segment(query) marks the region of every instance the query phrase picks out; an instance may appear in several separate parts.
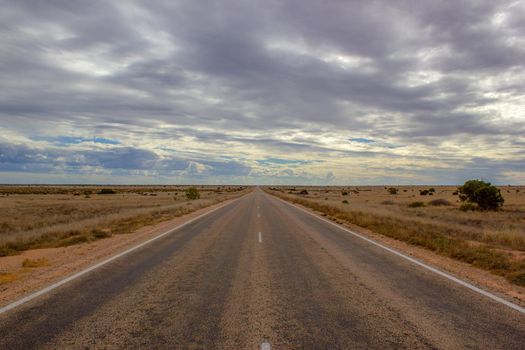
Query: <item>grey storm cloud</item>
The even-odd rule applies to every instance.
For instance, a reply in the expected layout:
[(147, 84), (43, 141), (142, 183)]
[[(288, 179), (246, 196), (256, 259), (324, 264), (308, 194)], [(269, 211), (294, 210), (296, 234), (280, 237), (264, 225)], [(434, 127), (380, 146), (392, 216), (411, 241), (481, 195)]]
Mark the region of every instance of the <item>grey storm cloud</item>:
[[(380, 140), (374, 145), (397, 144), (434, 147), (437, 138), (475, 143), (471, 138), (483, 136), (486, 147), (499, 145), (502, 137), (519, 143), (525, 133), (523, 101), (525, 90), (525, 5), (512, 1), (328, 1), (297, 0), (277, 1), (133, 1), (119, 2), (97, 1), (0, 1), (0, 128), (36, 140), (65, 134), (50, 134), (53, 125), (120, 140), (124, 144), (104, 149), (72, 149), (60, 166), (77, 168), (82, 165), (114, 169), (155, 169), (166, 172), (194, 169), (193, 173), (207, 173), (191, 162), (197, 162), (218, 176), (247, 176), (254, 173), (249, 164), (241, 160), (217, 162), (202, 149), (220, 145), (227, 149), (233, 143), (268, 151), (256, 157), (279, 157), (279, 152), (294, 154), (309, 152), (319, 154), (342, 150), (317, 140), (331, 133), (347, 133), (342, 139), (358, 138)], [(24, 163), (39, 164), (42, 169), (53, 167), (62, 156), (53, 147), (41, 153), (36, 145), (13, 149), (15, 142), (5, 135), (1, 156), (2, 167), (28, 168)], [(195, 157), (161, 154), (162, 142), (189, 139), (202, 145), (201, 154)], [(126, 143), (126, 137), (143, 140), (147, 135), (156, 146), (142, 147)], [(345, 151), (360, 157), (384, 154), (366, 149)], [(513, 103), (514, 117), (505, 115), (504, 103)], [(297, 134), (285, 140), (274, 135), (291, 130)], [(515, 171), (514, 160), (508, 162), (508, 171)]]

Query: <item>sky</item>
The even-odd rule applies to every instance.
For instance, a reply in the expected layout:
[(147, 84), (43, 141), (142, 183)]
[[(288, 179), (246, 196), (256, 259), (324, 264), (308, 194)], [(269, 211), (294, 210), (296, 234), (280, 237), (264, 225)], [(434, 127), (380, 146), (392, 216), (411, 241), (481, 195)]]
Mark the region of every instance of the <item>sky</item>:
[(406, 184), (459, 184), (473, 177), (499, 184), (525, 184), (525, 1), (318, 1), (311, 0), (153, 1), (0, 0), (0, 183), (229, 184), (300, 184), (325, 185)]

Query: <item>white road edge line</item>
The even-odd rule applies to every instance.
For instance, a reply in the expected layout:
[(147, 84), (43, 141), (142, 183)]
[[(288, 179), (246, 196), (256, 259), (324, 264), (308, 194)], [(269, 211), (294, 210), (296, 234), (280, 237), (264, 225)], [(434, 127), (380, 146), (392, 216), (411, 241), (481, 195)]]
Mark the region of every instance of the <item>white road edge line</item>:
[(150, 239), (128, 249), (111, 257), (61, 280), (42, 289), (26, 296), (5, 306), (0, 308), (0, 315), (23, 304), (32, 300), (57, 288), (90, 272), (138, 249), (149, 244), (190, 224), (197, 220), (214, 212), (238, 200), (244, 196), (242, 196), (218, 207), (200, 215)]
[(493, 300), (509, 307), (521, 313), (525, 314), (525, 308), (518, 305), (480, 288), (473, 285), (454, 276), (422, 262), (416, 259), (406, 255), (396, 250), (386, 246), (362, 235), (331, 221), (318, 216), (318, 215), (296, 205), (274, 196), (272, 197), (277, 199), (314, 217), (320, 220), (330, 224), (359, 238), (364, 240), (385, 250), (402, 258), (452, 281)]
[(258, 239), (259, 243), (262, 243), (262, 234), (260, 231), (258, 234)]

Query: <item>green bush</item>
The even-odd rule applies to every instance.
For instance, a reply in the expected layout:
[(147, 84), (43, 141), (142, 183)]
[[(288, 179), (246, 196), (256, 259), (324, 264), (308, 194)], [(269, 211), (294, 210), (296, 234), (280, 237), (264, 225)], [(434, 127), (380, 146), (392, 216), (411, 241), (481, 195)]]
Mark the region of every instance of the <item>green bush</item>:
[(200, 194), (197, 188), (195, 187), (191, 187), (187, 189), (185, 193), (187, 199), (191, 200), (195, 200), (200, 198)]
[(504, 200), (499, 189), (488, 182), (486, 182), (479, 180), (469, 180), (462, 186), (457, 189), (460, 195), (460, 199), (465, 202), (476, 203), (481, 210), (498, 210), (502, 207)]
[(428, 188), (430, 189), (421, 190), (419, 191), (422, 196), (428, 195), (430, 196), (434, 195), (435, 191), (436, 192), (435, 188)]
[(413, 208), (424, 207), (425, 205), (425, 203), (417, 201), (415, 202), (413, 202), (408, 205), (409, 208)]
[(347, 201), (346, 199), (341, 202), (344, 204), (349, 204), (348, 199)]
[(117, 193), (112, 189), (108, 188), (104, 188), (102, 189), (97, 193), (100, 194), (113, 194)]
[(398, 189), (393, 187), (392, 187), (388, 188), (388, 190), (389, 194), (394, 195), (398, 193)]

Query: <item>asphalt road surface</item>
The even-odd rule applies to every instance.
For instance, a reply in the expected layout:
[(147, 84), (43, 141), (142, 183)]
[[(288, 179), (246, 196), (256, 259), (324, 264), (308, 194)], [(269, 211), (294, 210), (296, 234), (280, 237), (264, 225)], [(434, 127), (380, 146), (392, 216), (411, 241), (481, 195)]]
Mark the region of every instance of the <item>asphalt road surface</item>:
[(256, 190), (170, 234), (107, 264), (44, 295), (0, 315), (0, 349), (84, 349), (88, 348), (195, 349), (258, 349), (264, 343), (274, 349), (349, 349), (364, 348), (521, 349), (525, 349), (525, 315), (399, 257), (260, 191)]

